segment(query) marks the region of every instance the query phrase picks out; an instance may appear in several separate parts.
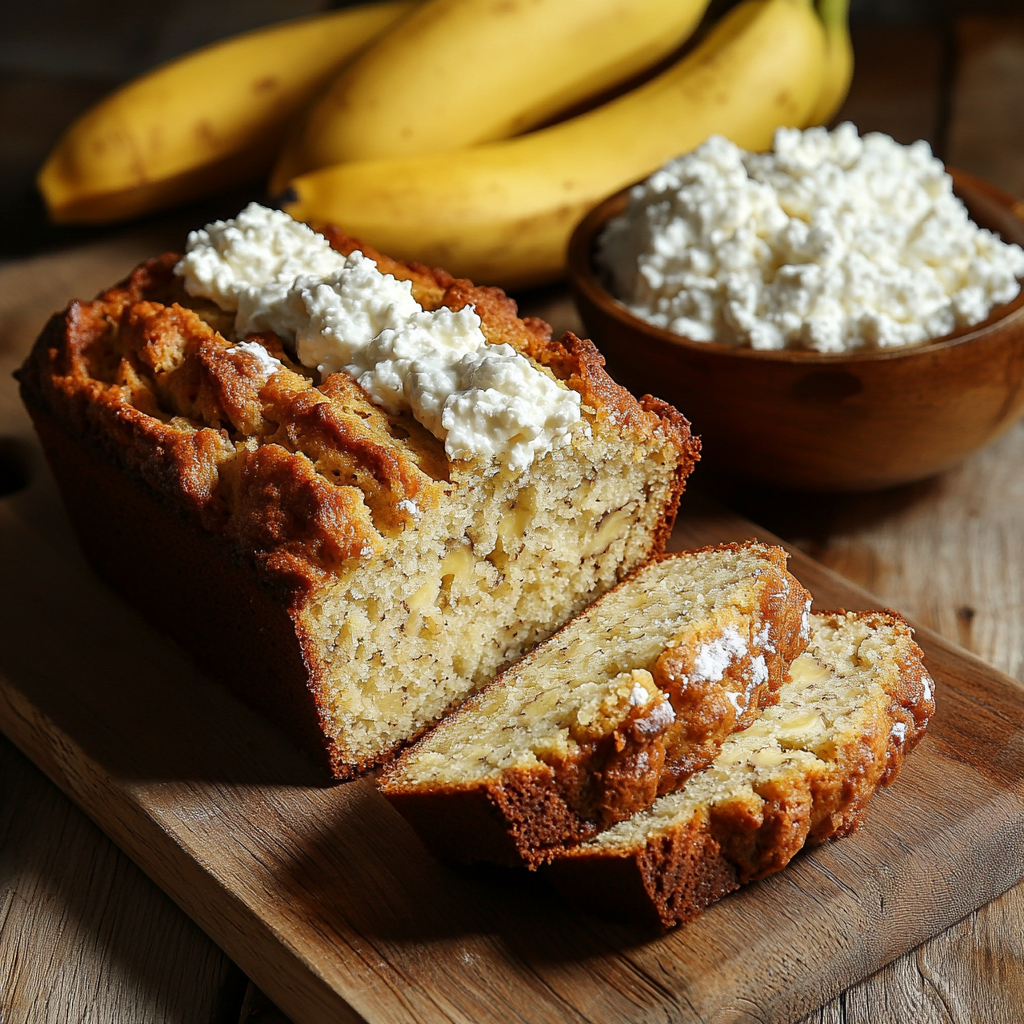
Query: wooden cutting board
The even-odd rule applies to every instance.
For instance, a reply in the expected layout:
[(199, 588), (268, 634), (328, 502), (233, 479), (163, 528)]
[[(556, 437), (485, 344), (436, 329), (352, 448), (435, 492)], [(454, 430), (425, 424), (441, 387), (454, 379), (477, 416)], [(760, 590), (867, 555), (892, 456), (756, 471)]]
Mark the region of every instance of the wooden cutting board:
[[(367, 780), (327, 788), (282, 735), (193, 668), (187, 658), (93, 578), (78, 553), (50, 479), (37, 460), (29, 489), (0, 502), (0, 727), (97, 822), (297, 1023), (327, 1020), (493, 1022), (788, 1021), (804, 1013), (1008, 888), (1024, 874), (1024, 714), (1018, 693), (992, 669), (923, 631), (919, 635), (937, 684), (938, 711), (930, 732), (893, 787), (876, 797), (866, 827), (852, 838), (802, 855), (784, 872), (722, 901), (695, 923), (662, 936), (613, 926), (561, 902), (536, 875), (495, 869), (450, 869), (435, 862)], [(677, 547), (766, 535), (750, 524), (691, 499), (674, 539)], [(871, 599), (810, 560), (795, 553), (792, 566), (824, 607), (869, 608)]]
[[(785, 872), (727, 898), (695, 923), (663, 936), (615, 926), (563, 902), (537, 876), (498, 869), (450, 869), (435, 862), (367, 780), (329, 788), (278, 730), (196, 671), (185, 656), (96, 580), (84, 565), (6, 372), (0, 380), (0, 461), (11, 454), (26, 461), (31, 483), (0, 505), (0, 728), (105, 830), (295, 1021), (593, 1022), (794, 1020), (1000, 893), (1024, 876), (1024, 712), (1018, 691), (1001, 674), (924, 630), (918, 634), (937, 684), (938, 711), (930, 732), (894, 786), (875, 798), (865, 828), (853, 837), (800, 856)], [(689, 495), (672, 546), (681, 547), (771, 535)], [(816, 595), (818, 608), (872, 608), (871, 597), (796, 552), (790, 566)], [(27, 276), (14, 313), (27, 323), (48, 300), (32, 291)], [(100, 283), (116, 276), (94, 259), (83, 258)], [(4, 346), (5, 371), (17, 346)]]

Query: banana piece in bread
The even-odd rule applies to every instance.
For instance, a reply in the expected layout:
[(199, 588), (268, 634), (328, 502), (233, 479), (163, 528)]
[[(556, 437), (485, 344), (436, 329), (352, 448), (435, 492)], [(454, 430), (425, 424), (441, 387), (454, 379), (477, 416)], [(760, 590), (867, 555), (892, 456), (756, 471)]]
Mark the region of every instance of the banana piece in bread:
[(184, 288), (177, 253), (151, 260), (93, 302), (75, 302), (51, 320), (19, 373), (23, 394), (88, 557), (98, 572), (250, 702), (270, 713), (340, 779), (381, 761), (665, 545), (685, 481), (700, 445), (677, 410), (648, 396), (638, 400), (611, 381), (593, 344), (568, 334), (557, 342), (539, 319), (520, 320), (505, 293), (418, 266), (406, 267), (333, 230), (326, 234), (336, 253), (364, 252), (380, 272), (403, 282), (424, 313), (475, 309), (487, 345), (502, 345), (549, 389), (574, 393), (579, 420), (524, 468), (480, 457), (452, 457), (442, 441), (410, 413), (377, 405), (349, 373), (308, 370), (281, 336), (266, 330), (240, 337), (234, 312)]
[(749, 542), (670, 555), (645, 566), (508, 669), (387, 767), (380, 781), (382, 792), (440, 855), (461, 860), (486, 859), (537, 866), (564, 845), (580, 841), (648, 806), (658, 794), (672, 791), (714, 758), (728, 735), (749, 725), (774, 697), (789, 665), (806, 644), (810, 596), (788, 572), (783, 549)]
[(746, 729), (728, 738), (714, 762), (679, 790), (585, 843), (563, 851), (547, 869), (553, 882), (580, 906), (599, 907), (614, 915), (668, 927), (697, 917), (707, 905), (745, 883), (781, 870), (805, 846), (848, 835), (861, 824), (870, 796), (897, 776), (904, 758), (922, 738), (934, 709), (933, 685), (922, 664), (920, 652), (905, 621), (889, 612), (843, 613), (813, 614), (808, 650), (793, 663), (790, 678), (779, 690), (779, 701)]

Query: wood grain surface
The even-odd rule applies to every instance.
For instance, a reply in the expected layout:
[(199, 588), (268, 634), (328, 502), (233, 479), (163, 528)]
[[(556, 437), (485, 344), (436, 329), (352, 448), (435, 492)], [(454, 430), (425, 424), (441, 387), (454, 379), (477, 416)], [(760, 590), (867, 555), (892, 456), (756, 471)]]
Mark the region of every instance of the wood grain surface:
[[(742, 503), (748, 512), (776, 509), (773, 525), (829, 565), (1024, 684), (1024, 493), (1024, 424), (949, 474), (913, 487), (847, 501), (808, 503), (802, 498)], [(1024, 17), (974, 15), (958, 19), (949, 38), (912, 26), (863, 32), (854, 36), (859, 69), (856, 86), (843, 113), (865, 130), (886, 130), (905, 142), (926, 137), (947, 161), (1024, 197)], [(1024, 884), (1019, 886), (812, 1014), (805, 1024), (946, 1024), (1018, 1024), (1024, 1020)]]
[[(932, 945), (935, 952), (929, 957), (929, 947), (887, 968), (879, 977), (848, 994), (835, 1004), (831, 1015), (828, 1007), (811, 1018), (815, 1020), (890, 1020), (895, 1021), (943, 1019), (963, 1020), (982, 1019), (1015, 1021), (1014, 983), (1020, 992), (1020, 963), (1019, 942), (1014, 946), (1013, 935), (1019, 936), (1019, 929), (1005, 927), (1008, 920), (1012, 920), (1013, 908), (1003, 912), (999, 903), (981, 912), (982, 916), (954, 929), (953, 937)], [(161, 983), (157, 972), (138, 979), (150, 996), (126, 986), (117, 986), (105, 990), (112, 1001), (120, 999), (122, 1005), (133, 1006), (135, 1015), (123, 1019), (146, 1020), (193, 1019), (190, 1014), (177, 1015), (164, 1013), (168, 1008), (152, 1001), (154, 991), (160, 991)], [(78, 267), (87, 269), (101, 281), (110, 281), (130, 265), (136, 256), (120, 246), (106, 245), (80, 255)], [(141, 896), (140, 892), (133, 893), (133, 899), (122, 902), (118, 894), (121, 883), (115, 875), (104, 885), (98, 884), (94, 890), (97, 900), (108, 920), (127, 921), (130, 936), (133, 916), (127, 908), (134, 902), (137, 915), (139, 906), (160, 900), (159, 894)], [(39, 900), (39, 890), (34, 890), (31, 906), (33, 928), (20, 928), (22, 921), (7, 917), (5, 936), (31, 933), (37, 939), (46, 934), (38, 929), (57, 919), (58, 926), (67, 913), (58, 902)], [(33, 305), (43, 309), (52, 308), (53, 303), (38, 295), (40, 278), (46, 281), (50, 268), (45, 258), (42, 262), (46, 274), (24, 275), (20, 267), (16, 290), (7, 293), (19, 296), (17, 318), (27, 325), (31, 322)], [(198, 971), (190, 965), (198, 962), (185, 957), (184, 964), (171, 961), (164, 965), (170, 975), (184, 966), (190, 989), (204, 997), (195, 1005), (202, 1006), (213, 1005), (222, 982), (215, 972)], [(110, 961), (117, 958), (117, 943), (102, 956), (97, 948), (93, 959), (88, 944), (81, 952), (77, 977), (100, 990)], [(933, 594), (949, 593), (948, 562), (956, 552), (954, 528), (944, 550), (947, 560), (930, 558), (915, 549), (912, 564), (940, 572), (940, 578), (929, 582), (938, 585), (933, 588)], [(66, 974), (67, 961), (57, 959), (40, 963), (37, 958), (33, 968), (38, 997), (60, 989), (52, 984)], [(971, 1016), (971, 1008), (978, 1005), (971, 992), (980, 986), (999, 995), (994, 1004), (997, 1013), (1002, 1002), (1002, 1012), (997, 1016), (978, 1018)], [(170, 928), (169, 933), (184, 947), (192, 946), (199, 950), (201, 957), (215, 947), (200, 933), (191, 934)], [(5, 419), (5, 436), (27, 438), (27, 430), (9, 393), (4, 391), (4, 408), (18, 412), (15, 420)], [(983, 503), (986, 496), (977, 492), (978, 481), (991, 472), (992, 464), (971, 463), (963, 472), (973, 474), (968, 484)], [(564, 326), (571, 326), (572, 311), (561, 301), (543, 311)], [(976, 531), (976, 546), (970, 550), (981, 562), (992, 562), (991, 556), (986, 560), (983, 555), (986, 542), (984, 530)], [(145, 916), (152, 928), (151, 937), (166, 931), (160, 917), (147, 908)], [(864, 559), (846, 558), (840, 565), (849, 573), (862, 573)], [(937, 509), (938, 519), (950, 519), (956, 511), (955, 496), (952, 504)], [(883, 586), (890, 582), (878, 575), (879, 559), (867, 559), (875, 571), (870, 581)], [(1000, 447), (985, 454), (998, 464), (1008, 456)], [(863, 505), (860, 510), (850, 509), (850, 522), (865, 521)], [(895, 540), (889, 559), (906, 544), (906, 537)], [(920, 526), (919, 546), (923, 548), (929, 543), (927, 531)], [(264, 1006), (249, 1018), (254, 1021), (263, 1015), (275, 1013)], [(993, 991), (987, 980), (997, 976), (1004, 986)], [(865, 500), (882, 504), (881, 515), (886, 514), (885, 497)], [(913, 581), (907, 580), (907, 595), (908, 600), (915, 589)], [(258, 996), (250, 995), (249, 1008), (260, 1005)], [(990, 498), (1002, 498), (999, 507), (1007, 508), (1006, 495), (994, 495)], [(790, 522), (781, 524), (798, 532), (799, 523)], [(66, 554), (74, 556), (74, 548), (69, 543)], [(879, 533), (885, 536), (886, 526), (879, 523)], [(828, 552), (818, 546), (816, 553), (827, 556)], [(837, 540), (842, 538), (842, 528), (836, 530)], [(160, 941), (161, 946), (168, 938), (165, 933)], [(985, 609), (985, 602), (981, 600), (976, 604)], [(35, 1016), (24, 1016), (25, 1020), (34, 1020)], [(55, 911), (47, 917), (50, 905)], [(45, 814), (45, 807), (40, 807), (39, 814)], [(58, 288), (64, 283), (58, 276)], [(63, 993), (71, 1002), (71, 993)], [(38, 282), (34, 293), (32, 281)], [(1013, 558), (1013, 549), (1006, 553)], [(112, 1013), (108, 1019), (118, 1019)], [(804, 541), (806, 547), (813, 541)]]
[[(0, 1020), (7, 1024), (235, 1024), (244, 995), (245, 975), (92, 821), (5, 738), (0, 735)], [(126, 233), (95, 245), (0, 266), (0, 495), (41, 471), (29, 424), (24, 420), (11, 376), (46, 317), (73, 295), (93, 295), (153, 252), (177, 243), (184, 225), (172, 223), (167, 229)], [(0, 572), (4, 590), (10, 585)]]
[[(658, 936), (606, 924), (558, 901), (539, 879), (524, 872), (448, 870), (435, 862), (367, 779), (329, 788), (282, 735), (194, 669), (185, 656), (103, 587), (84, 566), (47, 473), (36, 473), (29, 487), (0, 504), (0, 565), (8, 585), (0, 594), (0, 723), (7, 735), (92, 817), (294, 1020), (531, 1021), (749, 1020), (752, 1007), (771, 1020), (789, 1021), (1007, 889), (1024, 873), (1024, 710), (1012, 701), (1012, 684), (930, 634), (921, 637), (937, 686), (938, 712), (928, 736), (894, 787), (877, 798), (867, 827), (849, 840), (812, 851), (781, 874), (722, 902), (691, 926)], [(692, 498), (672, 541), (677, 548), (750, 537), (757, 528), (720, 508)], [(819, 607), (871, 607), (872, 599), (799, 553), (792, 567), (816, 595)], [(956, 778), (956, 801), (947, 799), (949, 779)]]
[[(123, 1024), (145, 1021), (190, 1021), (233, 1022), (247, 982), (242, 972), (110, 841), (7, 740), (0, 742), (0, 936), (0, 984), (3, 1021), (30, 1020), (35, 1024), (56, 1024), (68, 1020), (73, 1007), (76, 1020)], [(136, 912), (140, 903), (146, 906), (146, 914)], [(73, 968), (91, 964), (91, 971)]]

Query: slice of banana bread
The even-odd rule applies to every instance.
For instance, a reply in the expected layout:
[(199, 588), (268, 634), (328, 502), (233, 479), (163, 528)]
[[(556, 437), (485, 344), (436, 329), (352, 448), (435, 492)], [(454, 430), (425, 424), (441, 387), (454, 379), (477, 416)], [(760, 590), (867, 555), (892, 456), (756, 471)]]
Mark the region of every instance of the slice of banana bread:
[[(350, 373), (305, 368), (290, 340), (266, 330), (239, 337), (235, 311), (185, 288), (177, 254), (151, 260), (93, 302), (73, 302), (50, 321), (19, 373), (23, 395), (92, 566), (254, 705), (269, 711), (341, 779), (380, 761), (665, 545), (687, 475), (700, 450), (683, 416), (656, 398), (636, 399), (610, 379), (593, 344), (568, 335), (555, 342), (546, 323), (516, 318), (516, 305), (501, 292), (420, 267), (405, 266), (363, 247), (364, 261), (354, 240), (331, 231), (330, 243), (299, 225), (291, 233), (296, 250), (277, 262), (279, 285), (293, 256), (311, 245), (343, 274), (333, 283), (334, 312), (359, 299), (359, 274), (383, 280), (412, 308), (407, 332), (380, 332), (395, 347), (437, 313), (448, 322), (478, 318), (486, 349), (557, 397), (570, 393), (577, 415), (547, 449), (532, 436), (499, 436), (527, 457), (518, 461), (450, 454), (434, 413), (375, 403)], [(509, 404), (484, 407), (501, 380), (476, 386), (481, 403), (462, 410), (467, 424), (479, 413), (493, 433)], [(315, 349), (332, 329), (336, 344), (347, 344), (346, 329), (378, 330), (368, 313), (355, 328), (340, 315), (305, 340)], [(282, 215), (256, 210), (268, 223)]]
[(845, 613), (813, 614), (809, 649), (791, 666), (791, 677), (779, 690), (779, 703), (765, 710), (757, 721), (725, 742), (717, 758), (676, 793), (662, 797), (649, 808), (583, 844), (564, 851), (547, 869), (552, 880), (578, 905), (667, 927), (697, 917), (707, 905), (743, 884), (781, 870), (803, 846), (843, 836), (859, 827), (873, 791), (896, 778), (904, 757), (922, 738), (934, 709), (933, 688), (908, 625), (889, 612)]
[(380, 784), (383, 793), (439, 854), (463, 860), (486, 859), (537, 866), (565, 844), (579, 841), (649, 805), (659, 793), (672, 791), (714, 758), (727, 735), (748, 725), (774, 697), (789, 665), (806, 644), (809, 595), (787, 571), (783, 549), (750, 542), (665, 556), (639, 570), (476, 694), (385, 769)]

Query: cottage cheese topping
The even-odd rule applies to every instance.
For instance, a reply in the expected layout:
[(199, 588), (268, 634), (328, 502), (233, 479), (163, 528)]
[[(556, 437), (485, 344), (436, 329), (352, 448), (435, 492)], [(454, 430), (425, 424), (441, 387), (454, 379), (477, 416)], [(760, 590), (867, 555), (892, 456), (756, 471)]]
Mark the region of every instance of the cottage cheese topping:
[(629, 705), (641, 707), (646, 705), (650, 700), (652, 695), (648, 691), (635, 682), (629, 694)]
[(581, 420), (579, 395), (544, 373), (508, 345), (488, 345), (475, 309), (425, 311), (411, 295), (411, 284), (381, 273), (374, 262), (356, 251), (346, 258), (330, 249), (326, 239), (282, 213), (251, 204), (235, 220), (213, 224), (189, 235), (188, 252), (177, 267), (189, 294), (210, 298), (225, 310), (236, 311), (235, 334), (240, 337), (270, 330), (294, 347), (298, 361), (323, 375), (343, 371), (356, 378), (372, 400), (394, 415), (408, 411), (442, 441), (451, 459), (501, 460), (515, 471), (525, 469), (536, 457), (568, 441), (572, 426)]
[(231, 352), (243, 352), (255, 358), (260, 370), (267, 379), (282, 368), (282, 363), (268, 352), (263, 346), (256, 342), (242, 342), (232, 347)]
[(259, 313), (269, 329), (288, 339), (295, 338), (297, 357), (302, 364), (315, 369), (323, 376), (343, 370), (385, 330), (397, 330), (417, 315), (424, 315), (422, 309), (411, 295), (411, 283), (380, 273), (374, 262), (357, 252), (352, 252), (338, 272), (324, 279), (304, 275), (296, 280), (280, 310), (268, 309)]
[(751, 659), (751, 686), (757, 686), (768, 681), (768, 672), (766, 660), (763, 654), (760, 654)]
[(636, 721), (633, 727), (642, 735), (654, 736), (665, 730), (676, 721), (676, 713), (666, 695), (662, 693), (662, 700), (643, 718)]
[(326, 277), (344, 266), (344, 257), (330, 248), (327, 239), (281, 212), (250, 203), (237, 217), (227, 221), (217, 221), (189, 234), (185, 255), (176, 268), (190, 295), (209, 298), (226, 311), (236, 311), (243, 296), (250, 300), (265, 289), (283, 294), (301, 274)]
[(720, 636), (711, 642), (700, 647), (695, 658), (692, 679), (698, 681), (718, 682), (723, 679), (726, 671), (733, 663), (748, 653), (747, 643), (736, 628), (730, 626), (725, 629)]
[(762, 349), (805, 348), (827, 352), (918, 343), (982, 321), (994, 306), (1015, 298), (1024, 269), (1024, 250), (971, 223), (964, 205), (952, 195), (951, 180), (924, 141), (903, 147), (881, 133), (859, 137), (853, 124), (843, 124), (830, 133), (823, 128), (778, 130), (772, 153), (751, 155), (716, 135), (691, 154), (675, 159), (633, 190), (627, 212), (609, 224), (598, 245), (597, 262), (610, 278), (612, 290), (636, 316), (690, 338)]
[(450, 458), (465, 459), (481, 456), (491, 460), (507, 453), (509, 467), (519, 470), (529, 465), (535, 456), (566, 440), (572, 425), (580, 420), (580, 397), (540, 371), (508, 345), (487, 345), (480, 328), (480, 320), (472, 306), (456, 311), (444, 308), (432, 312), (420, 311), (396, 329), (386, 329), (366, 347), (353, 353), (352, 362), (345, 367), (375, 402), (394, 414), (409, 408), (417, 420), (438, 437), (444, 437)]

